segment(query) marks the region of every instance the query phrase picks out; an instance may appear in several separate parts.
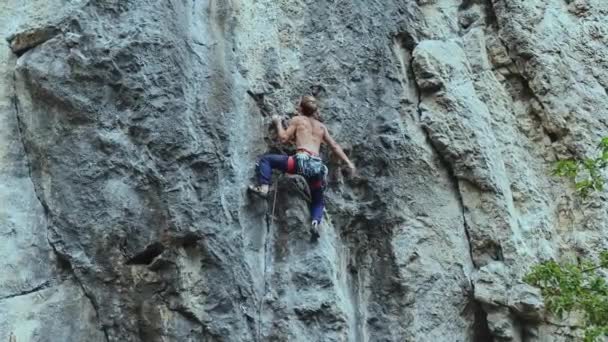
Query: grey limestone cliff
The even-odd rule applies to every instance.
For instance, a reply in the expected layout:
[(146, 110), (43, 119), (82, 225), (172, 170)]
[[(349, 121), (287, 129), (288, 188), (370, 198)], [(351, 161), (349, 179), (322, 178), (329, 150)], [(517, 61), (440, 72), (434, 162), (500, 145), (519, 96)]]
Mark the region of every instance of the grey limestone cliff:
[[(608, 133), (608, 2), (602, 0), (205, 0), (1, 0), (0, 5), (0, 277), (0, 341), (131, 341), (577, 341), (581, 336), (575, 319), (561, 321), (546, 314), (538, 291), (520, 282), (533, 263), (550, 258), (592, 257), (608, 244), (605, 225), (608, 214), (603, 193), (589, 202), (575, 198), (568, 184), (549, 176), (554, 160), (591, 154), (596, 141)], [(338, 160), (324, 150), (330, 169), (327, 204), (319, 241), (310, 241), (307, 187), (299, 177), (278, 177), (269, 201), (247, 197), (246, 185), (253, 180), (256, 157), (268, 151), (289, 152), (277, 144), (268, 115), (290, 113), (299, 95), (317, 95), (327, 127), (359, 168), (356, 177), (346, 177)]]

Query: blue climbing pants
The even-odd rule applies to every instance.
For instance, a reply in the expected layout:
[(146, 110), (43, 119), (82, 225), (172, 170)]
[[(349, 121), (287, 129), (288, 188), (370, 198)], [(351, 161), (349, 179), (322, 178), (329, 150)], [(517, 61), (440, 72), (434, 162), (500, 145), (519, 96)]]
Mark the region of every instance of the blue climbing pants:
[(310, 189), (311, 197), (311, 212), (312, 220), (316, 220), (320, 223), (323, 215), (324, 203), (323, 193), (326, 185), (327, 168), (319, 157), (306, 152), (299, 151), (293, 156), (275, 154), (268, 154), (261, 157), (257, 164), (258, 178), (259, 184), (271, 184), (272, 171), (273, 169), (290, 174), (297, 174), (303, 176), (307, 181)]

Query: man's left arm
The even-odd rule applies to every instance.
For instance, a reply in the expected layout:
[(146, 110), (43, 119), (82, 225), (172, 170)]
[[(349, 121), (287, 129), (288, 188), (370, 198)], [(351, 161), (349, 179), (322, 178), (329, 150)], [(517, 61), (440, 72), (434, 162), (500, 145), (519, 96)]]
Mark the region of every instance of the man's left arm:
[(273, 120), (277, 128), (278, 134), (279, 139), (281, 143), (286, 143), (288, 142), (294, 137), (296, 128), (295, 118), (291, 120), (287, 128), (288, 129), (284, 129), (281, 121), (281, 117), (277, 116), (273, 116)]

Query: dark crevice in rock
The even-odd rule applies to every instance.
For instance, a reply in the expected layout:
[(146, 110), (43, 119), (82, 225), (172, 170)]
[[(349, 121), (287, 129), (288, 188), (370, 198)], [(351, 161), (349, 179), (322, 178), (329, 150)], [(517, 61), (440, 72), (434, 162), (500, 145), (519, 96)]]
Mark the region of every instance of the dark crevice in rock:
[(545, 129), (547, 128), (543, 128), (543, 129), (545, 133), (549, 138), (551, 142), (552, 143), (553, 143), (560, 139), (559, 135), (553, 132), (550, 132)]
[(486, 26), (495, 30), (498, 31), (499, 29), (498, 19), (495, 12), (493, 0), (486, 0), (486, 3), (484, 8), (485, 12), (485, 22)]
[(493, 251), (495, 252), (493, 256), (492, 255), (493, 260), (498, 261), (504, 262), (504, 257), (502, 247), (499, 243), (493, 241), (492, 244), (493, 245), (489, 250)]
[(463, 0), (458, 7), (459, 12), (460, 11), (464, 11), (467, 10), (473, 6), (474, 2), (474, 0)]
[(154, 259), (163, 253), (165, 249), (164, 245), (159, 242), (155, 242), (155, 243), (148, 245), (142, 252), (138, 253), (129, 259), (126, 264), (129, 265), (148, 265), (152, 263)]
[(517, 318), (517, 320), (519, 324), (519, 333), (521, 337), (522, 342), (533, 341), (535, 337), (534, 334), (531, 334), (531, 328), (527, 321), (525, 319)]
[(197, 324), (198, 325), (204, 326), (204, 324), (198, 319), (194, 313), (187, 309), (182, 307), (178, 307), (176, 308), (169, 308), (169, 310), (175, 312), (179, 314), (188, 320), (193, 322)]
[(73, 272), (71, 264), (69, 260), (62, 255), (55, 253), (56, 258), (56, 262), (58, 269), (65, 273), (71, 274)]
[(411, 58), (413, 51), (415, 48), (417, 44), (416, 39), (408, 32), (401, 32), (395, 35), (395, 37), (396, 41), (407, 51), (409, 52), (410, 56), (410, 61), (411, 63)]
[[(479, 26), (480, 21), (486, 27), (494, 31), (499, 31), (497, 18), (494, 12), (494, 8), (492, 0), (463, 0), (458, 7), (459, 15), (459, 19), (458, 21), (462, 30), (460, 34), (469, 32), (471, 28)], [(483, 21), (478, 19), (483, 18)]]
[[(176, 313), (181, 316), (195, 325), (200, 326), (202, 331), (202, 336), (204, 337), (204, 341), (211, 342), (216, 341), (220, 341), (223, 339), (219, 336), (209, 331), (208, 326), (203, 322), (189, 309), (183, 306), (173, 307), (167, 304), (167, 308), (171, 311)], [(146, 341), (150, 339), (142, 339), (142, 341)]]
[(13, 294), (0, 297), (0, 301), (12, 298), (26, 295), (43, 290), (48, 288), (52, 285), (50, 281), (49, 282), (48, 280), (43, 283), (31, 289), (26, 290)]
[(430, 146), (438, 157), (439, 161), (442, 166), (442, 168), (446, 170), (448, 177), (450, 181), (453, 185), (454, 191), (462, 211), (463, 226), (466, 238), (468, 243), (469, 249), (469, 253), (471, 261), (474, 267), (478, 269), (478, 266), (473, 255), (473, 247), (470, 232), (470, 228), (466, 219), (467, 209), (464, 203), (461, 192), (460, 193), (459, 182), (460, 182), (458, 178), (455, 174), (452, 166), (444, 157), (439, 151), (439, 150), (435, 145), (429, 134), (426, 128), (424, 130), (427, 134), (427, 138)]
[(18, 56), (22, 56), (26, 52), (40, 45), (54, 37), (61, 32), (56, 26), (47, 26), (49, 27), (36, 28), (15, 34), (9, 37), (7, 40), (13, 53)]
[(315, 84), (311, 86), (310, 87), (310, 93), (314, 96), (318, 98), (321, 98), (327, 94), (327, 89), (321, 84)]
[(31, 182), (34, 193), (38, 201), (43, 209), (47, 224), (50, 213), (49, 209), (46, 204), (41, 198), (36, 188), (36, 184), (34, 183), (31, 162), (30, 158), (30, 154), (28, 150), (27, 145), (24, 140), (23, 124), (21, 120), (19, 108), (19, 102), (18, 102), (16, 85), (17, 83), (16, 75), (17, 74), (13, 73), (13, 88), (12, 101), (17, 122), (17, 126), (19, 138), (24, 150), (25, 157), (28, 170), (28, 175)]
[(28, 170), (28, 174), (34, 193), (44, 212), (47, 231), (47, 241), (57, 259), (58, 265), (61, 270), (69, 272), (75, 281), (82, 290), (84, 295), (86, 296), (95, 312), (97, 320), (107, 342), (110, 342), (108, 331), (101, 322), (98, 305), (92, 295), (87, 292), (84, 286), (74, 270), (68, 256), (59, 252), (56, 246), (51, 240), (49, 235), (51, 216), (51, 212), (45, 201), (43, 201), (33, 177), (32, 162), (30, 158), (31, 154), (24, 138), (23, 123), (21, 120), (16, 86), (17, 84), (17, 79), (16, 72), (13, 72), (12, 89), (13, 89), (12, 100), (16, 117), (18, 130), (19, 139), (23, 147), (26, 162)]
[(188, 308), (182, 305), (180, 305), (173, 307), (165, 301), (166, 306), (169, 310), (178, 314), (194, 324), (200, 326), (202, 330), (203, 336), (205, 337), (205, 341), (214, 341), (221, 340), (219, 336), (210, 332), (207, 325), (203, 322)]
[(487, 314), (480, 303), (473, 301), (474, 309), (473, 337), (473, 342), (493, 342), (494, 338), (489, 328), (487, 318)]
[(247, 90), (247, 94), (251, 97), (256, 104), (260, 111), (263, 116), (269, 116), (271, 111), (268, 107), (265, 101), (265, 93), (257, 93), (251, 90)]
[[(413, 66), (413, 52), (418, 43), (417, 39), (411, 34), (407, 32), (402, 32), (395, 35), (394, 39), (396, 43), (400, 48), (404, 56), (398, 57), (402, 66), (403, 80), (404, 86), (413, 90), (413, 93), (410, 92), (407, 100), (409, 104), (415, 104), (418, 106), (421, 95), (420, 92), (421, 90), (416, 82), (414, 69)], [(418, 119), (420, 119), (419, 110), (418, 113)]]
[(194, 233), (189, 232), (185, 234), (180, 236), (171, 237), (167, 237), (169, 243), (176, 246), (186, 248), (184, 249), (192, 248), (196, 247), (198, 243), (202, 238), (203, 237)]

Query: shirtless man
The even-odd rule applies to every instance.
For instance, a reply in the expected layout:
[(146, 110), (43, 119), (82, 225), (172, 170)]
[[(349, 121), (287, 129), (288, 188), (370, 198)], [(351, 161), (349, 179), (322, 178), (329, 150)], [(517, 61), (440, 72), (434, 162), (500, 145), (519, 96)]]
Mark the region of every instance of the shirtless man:
[(333, 139), (330, 135), (327, 128), (318, 119), (318, 106), (315, 98), (311, 96), (303, 96), (300, 102), (297, 115), (291, 121), (287, 129), (283, 129), (280, 116), (273, 116), (273, 121), (277, 128), (281, 143), (287, 143), (295, 136), (296, 148), (296, 154), (292, 156), (272, 154), (263, 155), (257, 164), (259, 185), (250, 185), (249, 190), (265, 198), (268, 193), (271, 182), (272, 169), (276, 169), (286, 173), (302, 175), (307, 180), (311, 194), (311, 208), (313, 233), (318, 235), (317, 228), (322, 219), (324, 206), (323, 193), (326, 183), (327, 168), (319, 156), (320, 144), (325, 142), (331, 149), (336, 154), (346, 163), (352, 174), (355, 170), (355, 166), (348, 158), (342, 149)]

